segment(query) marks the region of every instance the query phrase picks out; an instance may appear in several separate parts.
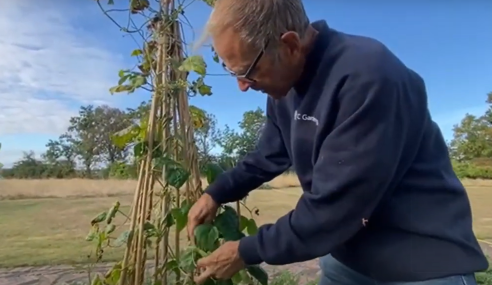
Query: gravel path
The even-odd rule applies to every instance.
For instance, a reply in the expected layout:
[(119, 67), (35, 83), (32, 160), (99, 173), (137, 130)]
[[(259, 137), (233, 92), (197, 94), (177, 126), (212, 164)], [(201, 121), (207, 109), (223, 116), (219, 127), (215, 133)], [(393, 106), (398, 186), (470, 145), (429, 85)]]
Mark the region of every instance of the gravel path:
[[(71, 266), (65, 266), (62, 265), (58, 266), (30, 267), (23, 267), (12, 269), (0, 269), (0, 285), (74, 285), (78, 283), (84, 285), (87, 280), (87, 273), (82, 270), (78, 270)], [(305, 285), (309, 280), (313, 280), (317, 278), (319, 270), (317, 260), (313, 260), (307, 262), (292, 264), (284, 266), (275, 266), (265, 265), (265, 269), (273, 276), (280, 271), (287, 270), (300, 276), (301, 285)], [(492, 245), (486, 244), (481, 245), (487, 255), (492, 257)], [(103, 272), (109, 269), (109, 264), (100, 266), (93, 270)]]

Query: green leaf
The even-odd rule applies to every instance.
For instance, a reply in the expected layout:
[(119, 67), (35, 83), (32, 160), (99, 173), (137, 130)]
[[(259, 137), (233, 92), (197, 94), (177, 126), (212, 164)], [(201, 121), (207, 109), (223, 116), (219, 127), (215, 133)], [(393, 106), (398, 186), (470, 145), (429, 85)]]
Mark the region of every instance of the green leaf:
[(249, 221), (247, 225), (247, 232), (249, 236), (257, 234), (258, 230), (258, 227), (255, 220), (253, 219), (249, 219)]
[(120, 269), (113, 269), (108, 277), (105, 278), (104, 283), (106, 285), (117, 285), (119, 280), (120, 280), (122, 270)]
[(189, 171), (186, 170), (184, 166), (172, 159), (168, 157), (157, 157), (153, 159), (153, 163), (156, 168), (161, 168), (166, 167), (166, 174), (165, 178), (167, 183), (171, 186), (177, 189), (181, 188), (184, 185), (191, 175)]
[(157, 157), (153, 159), (153, 161), (154, 167), (159, 168), (174, 166), (173, 167), (179, 163), (177, 162), (173, 159), (167, 156), (162, 156), (164, 157)]
[(231, 281), (234, 283), (232, 284), (238, 285), (242, 283), (243, 279), (241, 275), (241, 271), (237, 273), (231, 278)]
[(243, 270), (239, 271), (239, 275), (240, 273), (242, 283), (247, 284), (254, 284), (258, 282), (254, 282), (251, 277), (246, 270)]
[(93, 279), (91, 283), (91, 285), (103, 285), (103, 281), (100, 277), (99, 274), (96, 274), (96, 275)]
[(103, 232), (99, 232), (97, 238), (96, 236), (99, 245), (100, 245), (104, 242), (108, 240), (108, 234), (107, 236), (106, 232), (102, 231)]
[(236, 212), (232, 207), (225, 206), (224, 211), (217, 216), (214, 222), (214, 224), (217, 228), (222, 236), (226, 241), (235, 241), (240, 239), (245, 236), (239, 229), (239, 220)]
[(183, 200), (181, 203), (180, 207), (185, 214), (188, 215), (189, 210), (191, 209), (192, 205), (189, 200)]
[(120, 205), (119, 201), (116, 201), (113, 206), (109, 209), (106, 219), (107, 224), (110, 224), (114, 218), (119, 209)]
[(182, 62), (182, 63), (178, 70), (182, 71), (189, 72), (193, 71), (200, 75), (205, 76), (206, 74), (206, 64), (203, 58), (203, 57), (196, 55), (188, 57)]
[(177, 261), (178, 260), (172, 259), (166, 263), (165, 267), (168, 272), (174, 272), (177, 276), (180, 272), (179, 265)]
[(210, 224), (203, 224), (196, 227), (194, 233), (197, 246), (201, 249), (207, 251), (214, 251), (217, 247), (217, 242), (219, 237), (219, 233), (218, 229), (214, 226)]
[(155, 226), (155, 225), (148, 221), (144, 223), (144, 225), (143, 229), (147, 237), (155, 237), (157, 234), (157, 230)]
[(247, 227), (249, 223), (249, 219), (246, 217), (241, 215), (239, 219), (239, 229), (241, 232), (245, 230)]
[(168, 213), (162, 221), (161, 224), (161, 229), (166, 228), (172, 227), (175, 223), (175, 222), (171, 213)]
[(91, 221), (91, 225), (92, 225), (105, 221), (107, 216), (107, 212), (105, 212), (107, 211), (99, 213), (96, 217), (94, 217)]
[(93, 226), (89, 232), (85, 239), (87, 241), (92, 241), (98, 236), (98, 232), (97, 227), (95, 227)]
[(132, 125), (115, 133), (111, 136), (111, 140), (116, 147), (122, 148), (126, 147), (126, 146), (134, 141), (134, 140), (138, 135), (140, 131), (140, 126), (136, 125)]
[(113, 224), (108, 224), (105, 228), (105, 233), (108, 235), (112, 233), (116, 228), (117, 227)]
[(134, 88), (138, 88), (147, 83), (147, 81), (145, 77), (141, 75), (136, 75), (138, 76), (133, 77), (131, 83), (132, 81), (132, 87)]
[(208, 96), (212, 95), (212, 87), (208, 85), (204, 84), (200, 84), (202, 85), (199, 85), (197, 89), (198, 89), (198, 93), (203, 96)]
[(190, 176), (190, 172), (189, 172), (183, 167), (175, 165), (175, 166), (167, 168), (166, 171), (166, 182), (171, 186), (177, 189), (179, 189), (186, 183)]
[(262, 268), (260, 266), (254, 265), (256, 266), (248, 266), (246, 269), (251, 276), (255, 279), (262, 285), (268, 285), (268, 275), (266, 271)]
[(185, 271), (186, 272), (190, 272), (194, 270), (195, 268), (196, 262), (199, 258), (203, 257), (202, 256), (198, 251), (196, 247), (191, 246), (186, 249), (183, 252), (179, 259), (179, 267)]
[(225, 171), (217, 164), (215, 163), (210, 163), (208, 164), (207, 164), (205, 172), (206, 172), (207, 181), (209, 185), (213, 183), (217, 178), (220, 175)]
[(121, 262), (118, 262), (107, 272), (105, 276), (104, 283), (106, 285), (117, 285), (120, 278), (122, 269)]
[(206, 122), (207, 118), (206, 114), (204, 110), (192, 105), (189, 105), (189, 111), (193, 126), (195, 129), (199, 129), (203, 128)]
[(132, 51), (131, 56), (138, 56), (143, 54), (143, 51), (140, 49), (136, 49)]
[(128, 92), (132, 92), (133, 90), (133, 86), (129, 85), (116, 85), (118, 86), (111, 87), (109, 90), (112, 95), (115, 93)]
[(212, 7), (214, 6), (216, 0), (203, 0), (205, 3)]
[(133, 232), (132, 230), (128, 230), (124, 232), (120, 234), (120, 235), (115, 241), (116, 244), (118, 245), (122, 245), (127, 243), (133, 236)]
[(126, 75), (121, 76), (119, 80), (118, 81), (118, 85), (123, 85), (127, 80), (130, 76), (130, 74), (126, 74)]
[(211, 50), (213, 54), (213, 58), (214, 62), (219, 63), (219, 59), (218, 55), (213, 47), (212, 46)]
[(175, 208), (171, 210), (171, 213), (175, 221), (176, 227), (176, 231), (181, 232), (186, 226), (188, 220), (187, 216), (191, 206), (189, 203), (184, 201), (181, 206), (180, 208)]
[(140, 143), (135, 144), (133, 148), (134, 156), (136, 158), (140, 158), (146, 154), (147, 149), (147, 145), (143, 142), (138, 142)]

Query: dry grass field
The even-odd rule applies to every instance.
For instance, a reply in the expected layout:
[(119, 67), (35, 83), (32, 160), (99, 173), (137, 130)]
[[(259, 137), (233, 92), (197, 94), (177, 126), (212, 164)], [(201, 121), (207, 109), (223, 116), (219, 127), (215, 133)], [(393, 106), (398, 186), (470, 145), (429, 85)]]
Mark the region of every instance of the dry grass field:
[[(0, 257), (0, 267), (14, 267), (24, 265), (70, 264), (85, 262), (94, 245), (84, 240), (89, 228), (91, 218), (100, 212), (108, 209), (114, 201), (119, 200), (123, 206), (123, 211), (128, 212), (136, 181), (72, 179), (74, 180), (0, 180)], [(268, 184), (274, 189), (253, 191), (247, 201), (248, 207), (259, 207), (261, 216), (257, 217), (258, 224), (272, 222), (293, 208), (301, 192), (296, 175), (282, 175)], [(471, 200), (474, 214), (475, 232), (480, 239), (492, 239), (492, 181), (475, 180), (473, 181), (464, 181)], [(111, 249), (106, 252), (106, 260), (113, 260), (121, 254), (121, 249)]]
[[(136, 188), (137, 180), (98, 180), (76, 179), (51, 179), (39, 180), (35, 179), (31, 180), (11, 179), (6, 180), (0, 180), (0, 200), (11, 200), (37, 198), (77, 198), (100, 197), (112, 197), (128, 195), (133, 195)], [(272, 188), (277, 189), (293, 187), (299, 186), (299, 182), (296, 175), (286, 174), (276, 178), (268, 183)], [(202, 180), (203, 185), (207, 185), (206, 180)]]

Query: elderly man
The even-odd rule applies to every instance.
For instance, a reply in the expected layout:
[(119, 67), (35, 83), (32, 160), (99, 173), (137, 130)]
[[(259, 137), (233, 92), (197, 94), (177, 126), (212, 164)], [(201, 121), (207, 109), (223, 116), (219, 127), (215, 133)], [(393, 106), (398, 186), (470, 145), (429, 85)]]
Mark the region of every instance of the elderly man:
[(470, 204), (464, 188), (453, 171), (445, 142), (439, 128), (429, 114), (425, 84), (421, 77), (409, 68), (381, 43), (371, 38), (346, 34), (329, 28), (325, 21), (310, 23), (300, 0), (218, 0), (207, 25), (207, 31), (226, 70), (236, 77), (240, 91), (252, 89), (268, 94), (266, 124), (255, 151), (251, 152), (233, 169), (220, 176), (190, 210), (188, 229), (190, 234), (197, 225), (211, 220), (221, 204), (241, 199), (254, 189), (294, 166), (304, 192), (294, 209), (272, 224), (262, 225), (257, 235), (246, 237), (236, 242), (227, 242), (209, 256), (197, 262), (204, 272), (195, 279), (200, 284), (210, 277), (220, 279), (228, 278), (247, 265), (264, 263), (280, 265), (320, 258), (322, 274), (320, 284), (362, 285), (377, 284), (476, 284), (474, 272), (486, 269), (488, 264), (473, 233)]

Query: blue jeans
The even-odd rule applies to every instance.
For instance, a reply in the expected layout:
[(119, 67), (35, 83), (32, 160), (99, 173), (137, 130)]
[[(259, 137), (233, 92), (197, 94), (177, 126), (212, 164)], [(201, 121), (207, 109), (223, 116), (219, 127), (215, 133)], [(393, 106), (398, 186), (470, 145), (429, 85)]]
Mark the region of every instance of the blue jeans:
[(417, 282), (388, 282), (386, 283), (378, 282), (370, 278), (360, 274), (344, 265), (335, 259), (330, 254), (321, 258), (320, 259), (320, 266), (322, 273), (319, 283), (319, 285), (477, 285), (474, 274), (453, 276), (448, 277)]

